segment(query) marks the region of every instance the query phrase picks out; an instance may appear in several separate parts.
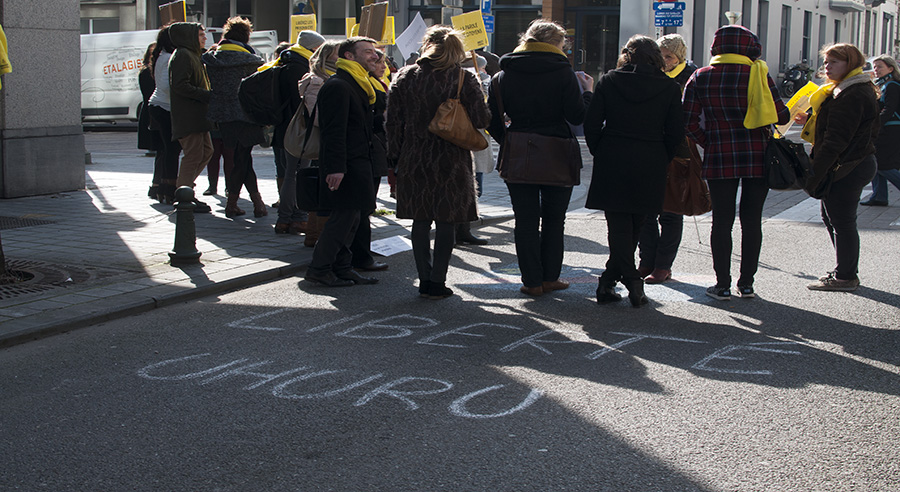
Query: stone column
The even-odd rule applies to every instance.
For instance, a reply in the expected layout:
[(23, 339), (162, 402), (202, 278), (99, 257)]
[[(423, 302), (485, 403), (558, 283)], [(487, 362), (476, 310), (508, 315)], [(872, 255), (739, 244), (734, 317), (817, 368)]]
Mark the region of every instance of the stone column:
[(7, 36), (12, 73), (3, 75), (0, 93), (0, 199), (45, 194), (82, 189), (85, 185), (85, 151), (81, 120), (80, 67), (80, 22), (79, 3), (71, 0), (42, 0), (38, 3), (19, 0), (0, 0), (0, 22)]

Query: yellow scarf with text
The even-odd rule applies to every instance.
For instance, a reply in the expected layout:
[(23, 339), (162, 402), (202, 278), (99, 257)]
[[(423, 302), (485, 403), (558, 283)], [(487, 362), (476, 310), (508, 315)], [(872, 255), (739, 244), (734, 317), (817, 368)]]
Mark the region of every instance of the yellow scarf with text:
[(748, 85), (748, 106), (743, 125), (749, 129), (759, 128), (778, 122), (778, 117), (775, 102), (767, 82), (768, 68), (765, 62), (758, 59), (754, 61), (748, 57), (737, 54), (724, 54), (715, 56), (710, 60), (710, 65), (725, 64), (738, 64), (751, 66), (750, 79)]
[(342, 58), (338, 58), (336, 65), (338, 69), (348, 72), (354, 79), (361, 88), (368, 94), (369, 104), (374, 104), (376, 97), (373, 82), (365, 68), (360, 64), (358, 62)]
[[(828, 84), (824, 84), (811, 95), (809, 99), (812, 112), (802, 130), (801, 138), (813, 144), (815, 143), (816, 119), (820, 108), (824, 101), (833, 94), (834, 90), (839, 82), (835, 83), (833, 82)], [(842, 80), (846, 80), (852, 77), (863, 73), (862, 66), (849, 72)]]

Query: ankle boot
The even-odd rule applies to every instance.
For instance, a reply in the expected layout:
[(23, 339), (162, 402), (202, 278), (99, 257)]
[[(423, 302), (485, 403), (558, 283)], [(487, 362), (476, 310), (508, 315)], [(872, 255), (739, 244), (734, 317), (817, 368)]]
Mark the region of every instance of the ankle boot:
[(639, 278), (634, 279), (623, 279), (623, 283), (629, 291), (628, 296), (633, 308), (637, 308), (648, 303), (648, 299), (644, 293), (644, 281)]
[(456, 243), (461, 244), (466, 243), (476, 245), (487, 245), (489, 241), (475, 236), (471, 232), (471, 225), (468, 221), (457, 225), (456, 230)]
[(237, 216), (244, 215), (246, 212), (238, 207), (237, 203), (240, 196), (236, 193), (232, 193), (228, 195), (227, 200), (226, 206), (224, 212), (226, 216), (230, 218)]
[(255, 217), (262, 217), (268, 215), (267, 207), (263, 201), (261, 196), (259, 192), (251, 193), (251, 199), (254, 208), (253, 212)]
[(601, 278), (598, 283), (598, 287), (596, 291), (596, 299), (598, 304), (617, 302), (622, 299), (621, 295), (615, 292), (615, 283), (610, 284), (606, 282)]

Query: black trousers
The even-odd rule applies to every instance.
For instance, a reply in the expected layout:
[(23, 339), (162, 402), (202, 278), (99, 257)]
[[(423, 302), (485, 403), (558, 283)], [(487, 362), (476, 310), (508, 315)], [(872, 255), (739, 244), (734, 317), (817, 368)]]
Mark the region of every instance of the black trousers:
[(252, 157), (252, 152), (253, 146), (244, 146), (237, 142), (231, 142), (225, 141), (225, 147), (234, 148), (233, 159), (234, 165), (232, 169), (230, 179), (228, 185), (228, 190), (230, 194), (239, 195), (242, 187), (246, 188), (249, 194), (259, 193), (257, 176), (253, 168)]
[(639, 237), (640, 261), (640, 266), (651, 269), (671, 270), (682, 238), (683, 226), (683, 215), (667, 212), (663, 212), (659, 214), (646, 217)]
[(339, 274), (350, 270), (352, 254), (350, 250), (350, 246), (360, 222), (360, 210), (332, 210), (316, 244), (308, 271), (321, 274), (331, 271)]
[(862, 190), (875, 176), (877, 168), (875, 157), (870, 155), (845, 177), (838, 181), (834, 182), (829, 193), (821, 202), (821, 215), (828, 232), (836, 253), (836, 278), (843, 280), (852, 280), (857, 278), (859, 261), (860, 243), (857, 225), (857, 209)]
[[(375, 260), (371, 253), (371, 230), (370, 217), (374, 210), (362, 210), (361, 213), (360, 223), (350, 247), (352, 255), (352, 266), (358, 268), (366, 267), (373, 264)], [(375, 195), (377, 196), (378, 189), (381, 181), (381, 177), (377, 176), (374, 182)]]
[[(163, 146), (157, 150), (157, 154), (162, 154), (163, 158), (161, 163), (162, 168), (159, 172), (159, 178), (162, 180), (171, 180), (173, 185), (178, 176), (179, 162), (179, 155), (182, 149), (178, 141), (172, 140), (172, 129), (171, 116), (170, 112), (160, 107), (154, 105), (150, 105), (150, 115), (153, 120), (153, 124), (160, 137), (160, 144)], [(154, 175), (156, 178), (157, 172), (155, 169)]]
[(763, 207), (769, 190), (766, 178), (744, 178), (740, 179), (717, 179), (708, 181), (712, 205), (712, 216), (711, 247), (714, 269), (717, 279), (716, 287), (730, 287), (731, 281), (732, 231), (735, 219), (737, 194), (739, 184), (741, 191), (739, 213), (741, 228), (741, 253), (740, 276), (737, 283), (740, 286), (752, 286), (758, 267), (762, 238), (762, 229), (761, 224)]
[(561, 272), (564, 250), (564, 226), (566, 213), (573, 188), (542, 185), (507, 183), (515, 218), (514, 234), (516, 250), (523, 283), (526, 287), (538, 287), (545, 281), (554, 281), (558, 279)]
[(605, 211), (608, 230), (609, 257), (606, 265), (606, 269), (600, 277), (600, 284), (612, 286), (618, 281), (622, 281), (627, 286), (640, 280), (640, 276), (635, 265), (635, 252), (646, 215), (636, 213)]
[(414, 220), (411, 235), (414, 257), (420, 282), (427, 281), (433, 284), (444, 284), (455, 242), (455, 232), (456, 224), (437, 221), (432, 260), (430, 233), (432, 221), (428, 220)]

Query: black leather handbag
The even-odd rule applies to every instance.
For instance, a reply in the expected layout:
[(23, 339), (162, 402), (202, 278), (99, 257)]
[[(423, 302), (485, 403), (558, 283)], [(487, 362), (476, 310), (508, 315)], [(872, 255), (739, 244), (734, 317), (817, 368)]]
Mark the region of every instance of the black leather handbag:
[(776, 132), (770, 137), (765, 154), (765, 169), (766, 177), (770, 189), (777, 190), (798, 190), (804, 188), (810, 173), (810, 160), (802, 144), (791, 141)]

